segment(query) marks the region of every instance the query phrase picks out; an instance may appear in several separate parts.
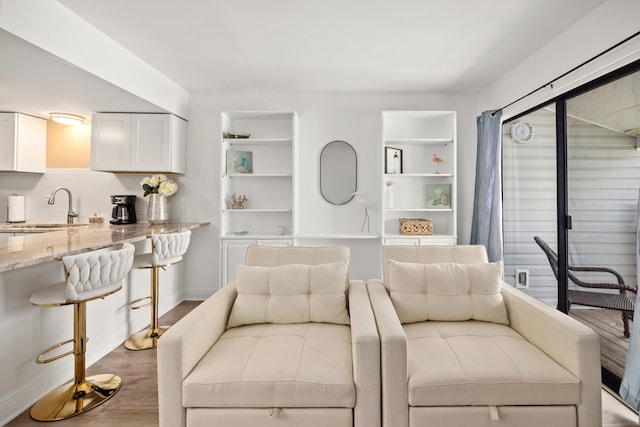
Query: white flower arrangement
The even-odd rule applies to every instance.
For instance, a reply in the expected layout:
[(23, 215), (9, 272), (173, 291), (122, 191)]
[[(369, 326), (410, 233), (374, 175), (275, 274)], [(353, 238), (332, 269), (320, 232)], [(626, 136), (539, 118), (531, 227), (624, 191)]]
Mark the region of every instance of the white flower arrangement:
[(159, 194), (168, 197), (173, 195), (178, 191), (178, 186), (173, 180), (168, 178), (164, 174), (159, 174), (149, 177), (145, 177), (141, 182), (144, 192), (144, 196), (147, 196), (149, 194)]

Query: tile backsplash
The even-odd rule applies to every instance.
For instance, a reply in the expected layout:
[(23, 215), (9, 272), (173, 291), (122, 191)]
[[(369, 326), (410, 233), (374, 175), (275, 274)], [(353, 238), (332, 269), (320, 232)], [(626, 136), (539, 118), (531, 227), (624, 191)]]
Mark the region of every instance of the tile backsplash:
[[(117, 194), (128, 194), (137, 196), (135, 208), (138, 222), (146, 222), (146, 214), (148, 203), (148, 198), (143, 197), (141, 182), (144, 177), (152, 175), (152, 173), (114, 173), (93, 171), (85, 169), (49, 169), (43, 174), (12, 172), (0, 172), (0, 222), (7, 222), (8, 196), (14, 194), (25, 196), (25, 216), (27, 222), (67, 222), (68, 199), (66, 192), (57, 192), (55, 205), (48, 205), (47, 201), (52, 191), (58, 187), (68, 188), (72, 194), (72, 208), (79, 216), (75, 222), (86, 223), (89, 217), (95, 213), (103, 216), (106, 223), (111, 217), (112, 205), (109, 196)], [(170, 220), (181, 221), (186, 219), (184, 191), (182, 191), (185, 181), (183, 175), (165, 174), (179, 184), (178, 192), (169, 198)]]

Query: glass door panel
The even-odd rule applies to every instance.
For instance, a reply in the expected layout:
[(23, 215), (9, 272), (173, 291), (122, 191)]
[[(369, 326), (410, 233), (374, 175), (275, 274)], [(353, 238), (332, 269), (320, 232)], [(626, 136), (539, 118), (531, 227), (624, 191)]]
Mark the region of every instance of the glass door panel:
[(538, 236), (557, 252), (557, 206), (556, 175), (556, 126), (555, 111), (550, 104), (503, 125), (502, 143), (503, 163), (503, 205), (504, 263), (505, 281), (555, 307), (557, 299), (557, 281), (544, 253), (534, 240), (534, 236)]
[[(640, 183), (640, 155), (637, 136), (640, 132), (640, 73), (636, 72), (571, 98), (567, 99), (567, 180), (568, 212), (572, 219), (572, 228), (568, 234), (568, 262), (569, 266), (594, 267), (608, 267), (620, 273), (626, 283), (636, 284), (636, 213)], [(603, 351), (602, 366), (618, 377), (622, 376), (629, 339), (625, 337), (621, 312), (577, 304), (585, 291), (606, 294), (619, 294), (617, 290), (591, 289), (577, 286), (575, 281), (568, 281), (569, 297), (572, 302), (570, 314), (585, 323), (601, 335)], [(616, 278), (608, 272), (576, 272), (578, 280), (589, 282), (617, 283)], [(590, 298), (596, 306), (605, 304), (607, 297), (596, 295)]]

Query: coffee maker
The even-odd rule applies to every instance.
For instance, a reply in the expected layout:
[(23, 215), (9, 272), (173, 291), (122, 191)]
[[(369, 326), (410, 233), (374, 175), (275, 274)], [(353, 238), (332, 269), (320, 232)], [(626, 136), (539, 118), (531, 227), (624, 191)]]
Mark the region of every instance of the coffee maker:
[(112, 210), (112, 218), (110, 221), (111, 224), (132, 224), (136, 222), (135, 203), (136, 199), (136, 195), (111, 195), (111, 203), (115, 205)]

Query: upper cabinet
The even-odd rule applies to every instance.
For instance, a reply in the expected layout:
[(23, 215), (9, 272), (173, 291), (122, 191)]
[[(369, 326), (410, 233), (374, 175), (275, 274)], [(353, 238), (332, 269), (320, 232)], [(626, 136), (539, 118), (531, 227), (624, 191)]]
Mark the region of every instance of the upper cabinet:
[(46, 120), (39, 118), (19, 113), (0, 113), (0, 171), (14, 171), (44, 173), (46, 166), (46, 137), (47, 127)]
[(185, 173), (186, 165), (186, 121), (176, 116), (169, 114), (107, 113), (95, 113), (92, 117), (91, 156), (90, 164), (92, 170), (134, 172), (152, 172)]
[[(456, 153), (457, 149), (456, 132), (456, 113), (452, 111), (384, 111), (382, 115), (382, 178), (381, 183), (383, 206), (382, 225), (384, 244), (430, 244), (453, 245), (457, 244), (456, 219)], [(409, 226), (400, 231), (400, 221)], [(430, 227), (424, 222), (416, 222), (416, 220), (425, 220), (431, 223)], [(416, 234), (406, 234), (415, 228)]]
[(223, 239), (257, 238), (264, 239), (291, 239), (296, 233), (297, 228), (296, 211), (296, 163), (297, 115), (292, 112), (224, 112), (221, 116), (222, 133), (220, 142), (221, 152), (220, 200), (221, 212), (220, 235)]

